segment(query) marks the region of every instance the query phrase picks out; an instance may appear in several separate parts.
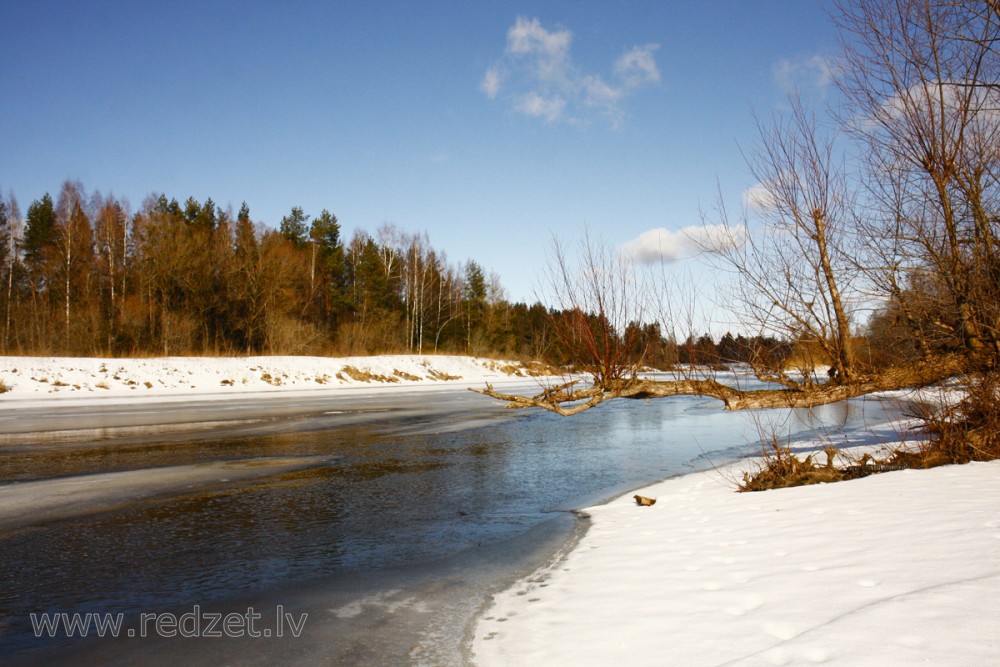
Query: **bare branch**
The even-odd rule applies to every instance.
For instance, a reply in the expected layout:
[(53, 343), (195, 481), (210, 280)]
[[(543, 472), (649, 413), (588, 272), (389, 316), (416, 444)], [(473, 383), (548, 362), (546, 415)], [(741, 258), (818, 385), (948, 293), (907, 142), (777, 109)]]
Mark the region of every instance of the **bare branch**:
[(857, 379), (847, 383), (830, 383), (808, 388), (796, 388), (741, 390), (712, 379), (698, 379), (688, 378), (671, 380), (633, 379), (612, 381), (602, 386), (594, 385), (587, 389), (570, 390), (575, 381), (544, 390), (536, 396), (527, 396), (498, 392), (488, 383), (485, 389), (470, 388), (470, 390), (506, 402), (508, 408), (541, 408), (565, 416), (573, 416), (612, 399), (648, 399), (678, 396), (701, 396), (719, 399), (728, 410), (779, 408), (809, 408), (828, 404), (876, 392), (925, 386), (953, 376), (962, 370), (965, 361), (957, 355), (900, 368), (890, 369), (877, 375)]

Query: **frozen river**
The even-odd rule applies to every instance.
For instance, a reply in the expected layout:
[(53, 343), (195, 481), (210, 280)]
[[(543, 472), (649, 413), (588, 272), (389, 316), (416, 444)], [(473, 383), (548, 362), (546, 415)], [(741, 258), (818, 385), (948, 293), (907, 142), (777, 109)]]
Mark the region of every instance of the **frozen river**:
[[(657, 480), (757, 452), (761, 426), (814, 435), (814, 429), (855, 429), (883, 421), (896, 405), (872, 399), (784, 415), (724, 412), (719, 401), (697, 398), (612, 402), (569, 419), (542, 412), (507, 411), (490, 399), (465, 391), (439, 389), (429, 392), (286, 396), (220, 403), (189, 401), (27, 410), (0, 424), (0, 560), (0, 655), (38, 663), (190, 662), (381, 664), (402, 662), (460, 664), (467, 625), (492, 590), (548, 558), (586, 524), (570, 512)], [(34, 637), (31, 613), (121, 613), (125, 627), (136, 631), (141, 614), (261, 610), (265, 628), (279, 606), (298, 617), (309, 614), (300, 637), (217, 639), (151, 636), (144, 638)], [(62, 439), (36, 434), (53, 429), (74, 430)]]

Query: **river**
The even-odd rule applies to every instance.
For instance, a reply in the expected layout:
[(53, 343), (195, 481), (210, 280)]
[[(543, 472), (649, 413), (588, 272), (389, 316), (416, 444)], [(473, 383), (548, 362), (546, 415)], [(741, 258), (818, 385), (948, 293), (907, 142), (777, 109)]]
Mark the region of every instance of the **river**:
[[(569, 419), (539, 411), (509, 411), (487, 398), (466, 391), (435, 390), (259, 399), (258, 403), (173, 403), (172, 427), (146, 424), (140, 417), (151, 410), (90, 407), (31, 413), (9, 424), (0, 448), (0, 499), (8, 508), (0, 517), (0, 656), (20, 664), (126, 664), (139, 659), (156, 664), (269, 664), (276, 661), (309, 664), (462, 664), (469, 623), (493, 591), (530, 572), (571, 544), (587, 522), (572, 512), (657, 480), (725, 462), (758, 451), (762, 427), (815, 438), (816, 430), (861, 429), (899, 411), (889, 401), (856, 400), (807, 412), (729, 413), (716, 400), (693, 397), (608, 403)], [(273, 635), (283, 619), (303, 623), (299, 637), (283, 637), (193, 638), (142, 621), (142, 615), (242, 614), (251, 608), (261, 613), (260, 625)], [(119, 638), (36, 636), (30, 614), (119, 613), (125, 621)], [(45, 437), (44, 431), (69, 424), (79, 428), (67, 438)], [(127, 429), (104, 430), (110, 421)]]

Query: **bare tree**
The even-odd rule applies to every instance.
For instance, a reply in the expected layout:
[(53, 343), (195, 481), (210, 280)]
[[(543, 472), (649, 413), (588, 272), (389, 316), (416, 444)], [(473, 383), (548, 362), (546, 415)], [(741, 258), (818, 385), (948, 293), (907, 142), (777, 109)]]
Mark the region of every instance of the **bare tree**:
[[(997, 222), (1000, 176), (997, 147), (1000, 143), (1000, 62), (996, 48), (1000, 34), (1000, 15), (995, 2), (982, 3), (971, 0), (860, 0), (842, 5), (838, 21), (845, 35), (845, 69), (840, 85), (852, 105), (848, 125), (866, 147), (871, 204), (867, 228), (868, 245), (884, 248), (886, 240), (893, 239), (897, 255), (885, 264), (898, 301), (905, 291), (899, 284), (934, 286), (922, 295), (923, 301), (935, 300), (934, 331), (959, 340), (968, 355), (980, 358), (990, 347), (995, 364), (1000, 358), (996, 272), (1000, 262)], [(904, 315), (913, 311), (911, 305), (899, 302)]]
[[(522, 408), (534, 407), (546, 409), (565, 416), (576, 414), (609, 400), (621, 398), (644, 399), (691, 395), (717, 398), (730, 410), (778, 407), (814, 407), (873, 392), (929, 383), (954, 373), (958, 367), (953, 359), (936, 359), (932, 362), (885, 370), (875, 375), (854, 374), (843, 381), (815, 385), (784, 378), (782, 389), (745, 389), (721, 383), (714, 376), (696, 371), (676, 372), (670, 380), (644, 378), (640, 372), (642, 364), (628, 354), (633, 342), (625, 339), (624, 334), (639, 328), (628, 326), (634, 314), (640, 319), (647, 312), (649, 291), (635, 277), (635, 271), (628, 258), (606, 248), (584, 241), (579, 250), (579, 262), (572, 261), (558, 244), (548, 276), (549, 299), (557, 303), (552, 321), (553, 331), (573, 354), (576, 367), (590, 378), (590, 386), (585, 386), (582, 379), (570, 379), (555, 386), (543, 388), (536, 396), (501, 393), (489, 385), (478, 392), (506, 402), (509, 407)], [(764, 363), (755, 368), (762, 380), (774, 380)]]
[(77, 182), (66, 181), (58, 199), (56, 210), (56, 242), (60, 254), (64, 303), (64, 347), (69, 353), (73, 342), (71, 331), (71, 306), (74, 295), (87, 295), (86, 286), (82, 283), (89, 280), (91, 264), (93, 257), (93, 236), (90, 220), (85, 211), (84, 195), (82, 185)]
[[(758, 378), (783, 384), (783, 388), (744, 392), (707, 378), (684, 377), (664, 382), (636, 378), (627, 365), (609, 356), (601, 341), (613, 340), (616, 329), (576, 349), (593, 381), (588, 389), (573, 381), (527, 398), (484, 391), (517, 407), (536, 406), (569, 415), (614, 397), (643, 398), (695, 393), (718, 398), (729, 408), (819, 405), (879, 390), (913, 385), (948, 377), (993, 349), (993, 364), (1000, 362), (1000, 244), (998, 240), (1000, 187), (1000, 65), (995, 47), (1000, 41), (1000, 5), (969, 0), (853, 0), (840, 7), (846, 54), (841, 86), (851, 104), (841, 120), (865, 158), (866, 170), (861, 172), (837, 154), (838, 135), (826, 133), (796, 98), (788, 116), (760, 126), (760, 146), (747, 160), (760, 183), (756, 203), (765, 224), (748, 235), (745, 245), (730, 245), (721, 255), (738, 277), (738, 295), (744, 316), (763, 330), (818, 346), (833, 368), (837, 380), (818, 385), (762, 363), (754, 365)], [(859, 368), (851, 332), (860, 299), (874, 297), (897, 303), (905, 321), (923, 334), (923, 319), (960, 337), (961, 350), (935, 350), (941, 356), (929, 357), (925, 336), (920, 361), (889, 368)], [(555, 265), (564, 309), (580, 305), (580, 313), (605, 313), (606, 305), (589, 297), (615, 295), (627, 272), (576, 275), (558, 256)], [(855, 192), (857, 182), (870, 182), (863, 207)], [(724, 229), (739, 230), (746, 218), (733, 225), (720, 205)], [(574, 336), (583, 327), (563, 323), (563, 335)]]
[(95, 194), (93, 207), (96, 211), (95, 232), (101, 277), (107, 291), (108, 305), (107, 314), (107, 348), (109, 352), (113, 351), (117, 320), (121, 311), (125, 294), (125, 272), (128, 242), (127, 226), (128, 220), (127, 206), (121, 202), (117, 201), (113, 195), (103, 198)]
[[(720, 204), (721, 225), (713, 225), (701, 242), (704, 250), (711, 251), (735, 274), (741, 312), (755, 330), (818, 346), (833, 368), (835, 381), (816, 387), (808, 371), (795, 378), (763, 353), (752, 363), (758, 379), (783, 385), (783, 389), (748, 391), (720, 384), (712, 377), (685, 373), (665, 382), (638, 378), (639, 365), (626, 352), (634, 346), (621, 335), (639, 330), (626, 324), (652, 314), (650, 294), (627, 258), (585, 239), (580, 249), (580, 267), (572, 265), (562, 247), (557, 245), (548, 279), (550, 301), (561, 313), (553, 328), (580, 368), (592, 377), (591, 388), (578, 388), (578, 382), (569, 382), (532, 397), (516, 397), (487, 392), (514, 405), (543, 407), (564, 414), (573, 414), (611, 398), (644, 398), (694, 394), (718, 397), (729, 409), (819, 405), (898, 385), (904, 373), (866, 377), (857, 369), (851, 333), (852, 315), (845, 292), (853, 281), (848, 246), (853, 197), (832, 137), (821, 136), (815, 120), (795, 98), (789, 116), (759, 125), (761, 146), (748, 160), (758, 182), (756, 210), (762, 223), (753, 235), (745, 233), (747, 218), (734, 222)], [(674, 318), (685, 308), (662, 298), (657, 310)], [(909, 370), (914, 377), (922, 377), (933, 369)], [(677, 320), (662, 322), (667, 330), (674, 330)], [(689, 321), (694, 307), (688, 304)]]
[(9, 350), (11, 335), (11, 314), (14, 295), (14, 275), (20, 260), (21, 216), (16, 197), (11, 193), (5, 202), (0, 193), (0, 239), (4, 246), (1, 255), (4, 261), (0, 264), (5, 265), (6, 271), (6, 292), (2, 349), (4, 354)]
[(403, 264), (403, 293), (406, 317), (407, 341), (408, 350), (423, 353), (425, 330), (428, 316), (433, 306), (431, 290), (433, 285), (433, 273), (436, 268), (432, 261), (429, 238), (426, 233), (404, 236), (407, 244)]
[(462, 301), (463, 293), (461, 280), (457, 268), (447, 266), (446, 260), (443, 253), (437, 261), (436, 274), (434, 313), (435, 328), (434, 333), (434, 351), (439, 352), (442, 336), (448, 325), (460, 320), (462, 316)]
[(545, 277), (545, 293), (539, 299), (547, 302), (557, 311), (553, 315), (554, 330), (562, 345), (577, 361), (579, 368), (593, 377), (595, 384), (612, 383), (635, 376), (641, 361), (631, 358), (632, 342), (623, 338), (629, 323), (643, 320), (648, 303), (644, 284), (630, 259), (587, 233), (580, 243), (575, 259), (558, 239), (553, 240), (551, 267)]
[[(836, 150), (836, 134), (822, 135), (814, 116), (806, 111), (799, 98), (793, 96), (787, 117), (776, 116), (768, 125), (758, 121), (759, 147), (747, 160), (758, 183), (752, 191), (748, 209), (756, 214), (756, 222), (745, 218), (735, 225), (721, 203), (719, 209), (723, 224), (735, 230), (747, 228), (757, 222), (754, 233), (732, 233), (732, 237), (743, 236), (742, 243), (717, 244), (710, 249), (735, 273), (738, 305), (751, 328), (820, 347), (839, 381), (850, 381), (856, 374), (856, 360), (852, 342), (852, 313), (848, 302), (858, 275), (848, 259), (853, 255), (851, 227), (854, 197), (845, 174), (846, 167)], [(767, 375), (766, 379), (795, 388), (801, 381), (780, 372)], [(758, 374), (766, 373), (764, 365), (758, 367)], [(811, 381), (808, 372), (803, 381)]]

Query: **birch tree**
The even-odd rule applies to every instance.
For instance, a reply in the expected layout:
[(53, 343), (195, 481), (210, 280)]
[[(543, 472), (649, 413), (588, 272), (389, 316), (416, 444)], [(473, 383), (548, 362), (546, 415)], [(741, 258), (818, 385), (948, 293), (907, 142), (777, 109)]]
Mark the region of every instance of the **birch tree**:
[(62, 188), (56, 209), (56, 243), (59, 251), (64, 323), (64, 347), (67, 352), (71, 351), (74, 341), (71, 325), (72, 307), (74, 300), (86, 294), (94, 256), (93, 234), (90, 220), (84, 209), (84, 195), (82, 187), (78, 182), (67, 181)]
[(105, 199), (96, 194), (94, 207), (96, 211), (95, 227), (98, 273), (102, 289), (102, 299), (105, 294), (108, 302), (105, 312), (107, 332), (107, 348), (109, 352), (114, 352), (117, 323), (123, 306), (126, 289), (126, 259), (128, 252), (128, 215), (125, 205), (110, 195)]

